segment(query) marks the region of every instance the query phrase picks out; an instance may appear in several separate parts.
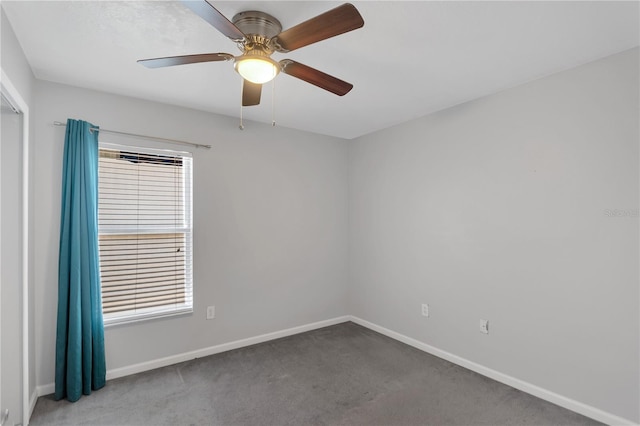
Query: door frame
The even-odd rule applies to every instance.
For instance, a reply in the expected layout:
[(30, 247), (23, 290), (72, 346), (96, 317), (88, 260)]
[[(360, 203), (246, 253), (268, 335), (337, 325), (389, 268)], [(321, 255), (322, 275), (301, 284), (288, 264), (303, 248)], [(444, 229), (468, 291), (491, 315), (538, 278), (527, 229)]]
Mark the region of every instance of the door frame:
[(23, 114), (22, 127), (22, 192), (23, 196), (22, 203), (22, 300), (22, 378), (23, 385), (22, 400), (22, 425), (28, 426), (32, 410), (35, 406), (36, 398), (32, 401), (29, 392), (29, 310), (30, 257), (29, 236), (30, 226), (29, 201), (31, 196), (29, 188), (30, 182), (30, 163), (29, 159), (30, 153), (30, 140), (29, 135), (30, 119), (29, 106), (0, 66), (0, 90), (7, 100)]

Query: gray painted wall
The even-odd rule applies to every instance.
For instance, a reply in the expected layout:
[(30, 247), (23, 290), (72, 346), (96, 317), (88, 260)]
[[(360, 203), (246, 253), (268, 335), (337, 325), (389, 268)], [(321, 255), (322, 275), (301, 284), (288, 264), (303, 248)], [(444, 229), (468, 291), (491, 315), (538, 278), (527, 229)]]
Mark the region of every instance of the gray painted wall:
[(1, 64), (4, 71), (9, 77), (12, 83), (18, 90), (23, 98), (29, 103), (32, 98), (34, 90), (34, 76), (23, 52), (21, 47), (5, 14), (4, 10), (0, 5), (0, 20), (1, 42)]
[[(361, 138), (350, 144), (349, 174), (350, 260), (349, 310), (356, 316), (506, 374), (636, 422), (640, 421), (639, 285), (639, 151), (638, 48)], [(490, 334), (479, 333), (479, 319), (490, 320)], [(421, 317), (420, 303), (430, 304), (431, 317)]]
[[(52, 126), (53, 121), (64, 121), (68, 118), (85, 119), (103, 128), (211, 144), (214, 148), (193, 150), (194, 166), (194, 314), (106, 328), (107, 369), (114, 369), (339, 316), (346, 315), (347, 263), (347, 144), (338, 139), (254, 123), (245, 123), (245, 131), (238, 130), (238, 120), (187, 109), (39, 81), (37, 87), (36, 157), (35, 162), (36, 313), (38, 350), (37, 371), (38, 385), (53, 383), (61, 172), (65, 128)], [(149, 146), (158, 144), (139, 139), (130, 140), (103, 134), (101, 141)], [(206, 305), (216, 305), (216, 320), (206, 321)]]

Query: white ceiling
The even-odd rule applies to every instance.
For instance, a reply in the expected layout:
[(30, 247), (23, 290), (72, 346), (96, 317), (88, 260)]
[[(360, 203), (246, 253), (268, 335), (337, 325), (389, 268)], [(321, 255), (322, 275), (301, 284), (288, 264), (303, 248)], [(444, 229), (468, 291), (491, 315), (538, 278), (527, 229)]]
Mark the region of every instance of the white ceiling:
[[(275, 79), (275, 115), (278, 125), (350, 139), (634, 47), (639, 45), (639, 2), (552, 2), (435, 2), (362, 1), (354, 3), (365, 20), (364, 28), (284, 54), (274, 53), (274, 59), (291, 58), (354, 84), (354, 90), (341, 98), (284, 74)], [(188, 54), (218, 52), (239, 53), (235, 44), (178, 2), (168, 1), (1, 1), (36, 78), (188, 107), (239, 118), (241, 81), (230, 62), (196, 64), (159, 69), (147, 69), (136, 63), (137, 59)], [(211, 1), (227, 18), (242, 10), (261, 10), (278, 18), (285, 29), (341, 4), (334, 1), (276, 1)], [(261, 106), (244, 108), (244, 118), (269, 123), (272, 117), (271, 83), (264, 85)]]

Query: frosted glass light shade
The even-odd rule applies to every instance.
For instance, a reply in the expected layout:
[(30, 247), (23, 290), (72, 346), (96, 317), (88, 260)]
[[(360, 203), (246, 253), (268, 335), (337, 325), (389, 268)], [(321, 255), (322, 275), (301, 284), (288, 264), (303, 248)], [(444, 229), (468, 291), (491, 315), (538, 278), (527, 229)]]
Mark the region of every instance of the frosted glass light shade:
[(267, 82), (276, 77), (280, 70), (279, 64), (268, 57), (245, 57), (247, 56), (238, 58), (235, 62), (235, 70), (245, 79), (256, 84), (262, 84)]

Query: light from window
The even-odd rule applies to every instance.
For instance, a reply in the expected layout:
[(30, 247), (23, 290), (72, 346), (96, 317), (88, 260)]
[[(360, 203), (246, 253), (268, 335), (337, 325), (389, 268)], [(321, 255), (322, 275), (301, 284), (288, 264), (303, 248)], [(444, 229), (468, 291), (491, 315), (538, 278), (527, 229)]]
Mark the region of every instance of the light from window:
[(112, 148), (101, 147), (99, 153), (99, 204), (98, 208), (100, 267), (103, 311), (105, 324), (128, 322), (154, 317), (170, 315), (192, 311), (192, 158), (182, 153), (145, 150), (134, 148)]

